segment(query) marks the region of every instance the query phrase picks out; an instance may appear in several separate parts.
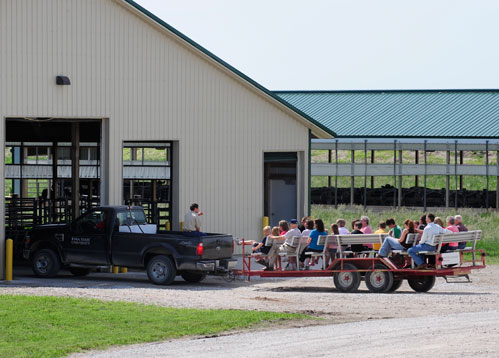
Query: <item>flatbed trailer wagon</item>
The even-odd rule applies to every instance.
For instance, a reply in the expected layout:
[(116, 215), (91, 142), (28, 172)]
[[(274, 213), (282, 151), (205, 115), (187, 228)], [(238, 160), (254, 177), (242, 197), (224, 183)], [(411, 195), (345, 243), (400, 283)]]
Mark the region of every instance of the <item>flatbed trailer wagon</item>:
[[(402, 284), (403, 280), (407, 280), (411, 288), (417, 292), (427, 292), (432, 288), (437, 277), (444, 277), (448, 283), (452, 279), (464, 278), (470, 282), (469, 276), (473, 270), (485, 268), (485, 252), (481, 249), (476, 249), (476, 242), (481, 239), (481, 230), (451, 234), (435, 235), (436, 250), (431, 252), (425, 252), (427, 260), (431, 263), (424, 269), (415, 269), (411, 258), (406, 251), (395, 251), (391, 257), (379, 257), (369, 245), (381, 244), (386, 235), (382, 234), (358, 235), (332, 235), (319, 237), (318, 245), (324, 245), (323, 252), (310, 252), (312, 259), (322, 259), (322, 269), (306, 270), (284, 270), (281, 265), (281, 259), (286, 256), (288, 260), (298, 260), (300, 254), (306, 246), (306, 237), (294, 237), (289, 244), (295, 248), (295, 252), (279, 253), (274, 270), (252, 269), (252, 261), (255, 255), (248, 252), (251, 246), (243, 240), (243, 264), (242, 269), (233, 271), (235, 275), (250, 278), (254, 276), (265, 277), (333, 277), (335, 287), (342, 292), (356, 292), (363, 279), (369, 291), (377, 293), (395, 292)], [(447, 252), (441, 252), (444, 245), (453, 242), (472, 244), (462, 249)], [(353, 244), (362, 246), (366, 249), (359, 252), (353, 252), (348, 247)], [(415, 246), (417, 240), (417, 234), (407, 236), (406, 241)], [(278, 245), (283, 243), (267, 239), (267, 246)], [(333, 259), (329, 258), (330, 249), (336, 249)]]

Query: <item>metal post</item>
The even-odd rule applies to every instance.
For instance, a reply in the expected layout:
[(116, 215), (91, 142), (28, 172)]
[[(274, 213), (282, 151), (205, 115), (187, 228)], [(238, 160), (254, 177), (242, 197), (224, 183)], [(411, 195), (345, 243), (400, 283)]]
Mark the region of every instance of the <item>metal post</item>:
[(80, 181), (79, 166), (80, 138), (80, 127), (78, 122), (73, 122), (72, 125), (72, 189), (72, 219), (75, 220), (80, 214), (79, 197)]
[(488, 190), (489, 186), (489, 152), (488, 150), (489, 146), (489, 142), (487, 139), (486, 144), (486, 182), (485, 197), (486, 197), (485, 202), (486, 208), (488, 212), (489, 206)]
[(402, 195), (403, 187), (402, 189), (403, 184), (402, 169), (403, 160), (402, 153), (403, 155), (402, 150), (399, 150), (399, 164), (400, 162), (399, 170), (398, 183), (399, 181), (398, 192), (398, 207), (401, 207), (402, 205)]
[(456, 139), (455, 141), (455, 147), (454, 145), (455, 153), (455, 169), (454, 167), (455, 175), (455, 208), (457, 211), (458, 205), (458, 179), (457, 170), (458, 160), (457, 145), (458, 141)]
[(364, 211), (366, 210), (367, 198), (367, 140), (364, 140), (364, 154), (365, 158), (364, 163), (364, 190), (363, 201)]
[[(371, 164), (374, 164), (375, 162), (375, 150), (371, 150)], [(371, 176), (371, 189), (374, 189), (375, 185), (375, 177), (373, 176)]]
[(397, 141), (395, 139), (394, 142), (394, 146), (393, 155), (394, 153), (393, 172), (394, 185), (393, 196), (393, 206), (396, 207), (396, 198), (397, 192), (396, 173), (396, 162), (397, 158), (396, 145)]
[(427, 144), (427, 140), (425, 140), (424, 143), (424, 194), (423, 198), (424, 202), (424, 212), (426, 212), (427, 208), (426, 192), (427, 186), (427, 150), (426, 152)]
[[(330, 164), (332, 161), (332, 151), (330, 150), (328, 150), (328, 163)], [(328, 188), (331, 187), (331, 176), (328, 176)]]
[(354, 171), (355, 155), (355, 151), (353, 150), (351, 150), (351, 182), (350, 201), (350, 205), (353, 205), (354, 203), (354, 190), (355, 186), (354, 175)]
[(447, 208), (449, 207), (450, 195), (450, 152), (448, 149), (446, 152), (446, 183), (445, 202), (445, 207)]
[[(419, 150), (416, 150), (415, 153), (415, 164), (419, 164)], [(417, 174), (415, 177), (415, 187), (418, 187), (419, 183), (419, 178)]]
[[(460, 152), (460, 163), (458, 164), (463, 165), (464, 163), (464, 155), (462, 149)], [(461, 192), (463, 189), (463, 176), (461, 175), (460, 174), (459, 179), (460, 185), (459, 185)]]
[(335, 209), (337, 209), (338, 203), (337, 197), (338, 191), (338, 141), (336, 138), (335, 143)]

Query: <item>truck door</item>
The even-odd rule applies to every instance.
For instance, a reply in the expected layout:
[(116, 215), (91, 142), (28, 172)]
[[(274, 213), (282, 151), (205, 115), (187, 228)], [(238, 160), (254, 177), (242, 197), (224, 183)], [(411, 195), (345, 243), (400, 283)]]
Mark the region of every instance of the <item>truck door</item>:
[(108, 255), (108, 237), (109, 215), (105, 210), (99, 209), (94, 209), (83, 215), (73, 222), (70, 236), (67, 243), (67, 259), (70, 263), (106, 265), (109, 264)]

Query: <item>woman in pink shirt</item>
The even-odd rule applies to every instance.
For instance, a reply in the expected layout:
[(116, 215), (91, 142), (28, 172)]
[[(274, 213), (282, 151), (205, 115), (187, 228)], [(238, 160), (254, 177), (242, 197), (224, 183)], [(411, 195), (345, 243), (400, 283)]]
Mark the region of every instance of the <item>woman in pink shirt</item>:
[(365, 216), (362, 216), (361, 219), (362, 227), (360, 231), (362, 231), (363, 234), (371, 234), (373, 233), (371, 228), (369, 225), (369, 221), (370, 223), (369, 217)]
[[(455, 226), (455, 221), (454, 217), (450, 216), (446, 217), (446, 222), (447, 226), (445, 228), (455, 233), (459, 232), (459, 230), (457, 226)], [(458, 248), (459, 244), (458, 242), (452, 242), (448, 244), (443, 244), (441, 250), (442, 253), (452, 250), (454, 250)]]

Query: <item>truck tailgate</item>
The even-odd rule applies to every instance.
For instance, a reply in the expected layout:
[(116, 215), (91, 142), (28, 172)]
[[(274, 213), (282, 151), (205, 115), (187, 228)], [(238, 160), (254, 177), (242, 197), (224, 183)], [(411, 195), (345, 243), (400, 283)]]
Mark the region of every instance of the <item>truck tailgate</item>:
[(233, 251), (233, 239), (231, 235), (209, 235), (201, 237), (203, 245), (203, 252), (202, 259), (211, 259), (231, 258)]

